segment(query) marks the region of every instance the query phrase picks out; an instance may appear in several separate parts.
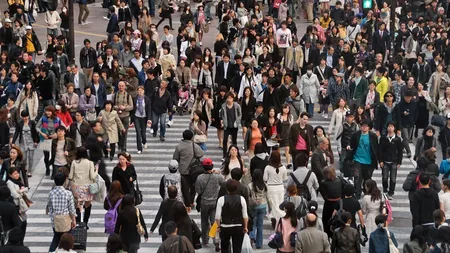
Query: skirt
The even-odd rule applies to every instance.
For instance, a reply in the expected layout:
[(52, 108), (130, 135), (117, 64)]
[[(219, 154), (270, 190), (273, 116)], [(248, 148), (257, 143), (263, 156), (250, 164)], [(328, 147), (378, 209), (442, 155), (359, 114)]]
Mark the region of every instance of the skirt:
[(43, 150), (41, 151), (45, 151), (50, 152), (51, 151), (52, 141), (51, 139), (46, 139), (48, 140), (44, 140), (39, 143), (39, 149)]
[(268, 185), (267, 187), (267, 191), (270, 209), (271, 211), (271, 217), (275, 218), (278, 222), (279, 218), (281, 218), (285, 216), (285, 212), (283, 211), (279, 208), (280, 204), (284, 201), (284, 196), (285, 190), (283, 185), (282, 184), (280, 185)]
[(72, 187), (72, 191), (74, 195), (78, 202), (92, 201), (93, 200), (93, 196), (91, 193), (90, 195), (89, 186), (83, 186), (73, 185)]

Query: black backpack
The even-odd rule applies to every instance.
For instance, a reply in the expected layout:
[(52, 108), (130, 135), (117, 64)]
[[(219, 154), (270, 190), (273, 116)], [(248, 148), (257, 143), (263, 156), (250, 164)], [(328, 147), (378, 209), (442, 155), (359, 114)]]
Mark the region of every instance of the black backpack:
[(304, 198), (302, 196), (301, 198), (301, 203), (299, 204), (295, 210), (295, 212), (298, 220), (306, 216), (308, 212), (307, 205), (307, 204)]
[(303, 183), (300, 183), (293, 173), (290, 174), (290, 175), (294, 181), (297, 187), (297, 195), (302, 196), (300, 197), (304, 198), (308, 201), (312, 200), (311, 199), (311, 194), (307, 185), (307, 183), (311, 175), (312, 171), (310, 169), (307, 174)]

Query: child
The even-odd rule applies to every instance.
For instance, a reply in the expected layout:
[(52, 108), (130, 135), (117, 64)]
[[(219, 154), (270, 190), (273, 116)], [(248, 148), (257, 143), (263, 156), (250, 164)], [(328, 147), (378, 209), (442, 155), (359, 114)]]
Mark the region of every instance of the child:
[(187, 87), (185, 86), (183, 86), (179, 89), (178, 94), (179, 98), (177, 108), (178, 114), (181, 116), (183, 116), (183, 112), (186, 111), (187, 111), (187, 106), (189, 98), (189, 92)]
[(320, 86), (319, 95), (320, 95), (319, 98), (320, 110), (322, 113), (322, 117), (326, 119), (328, 118), (328, 110), (330, 102), (329, 95), (327, 92), (328, 86), (328, 79), (324, 79), (323, 82), (324, 83)]

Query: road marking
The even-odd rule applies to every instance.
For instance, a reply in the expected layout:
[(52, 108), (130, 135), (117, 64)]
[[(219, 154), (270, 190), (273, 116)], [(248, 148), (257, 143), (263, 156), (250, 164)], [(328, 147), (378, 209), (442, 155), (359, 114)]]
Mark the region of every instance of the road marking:
[[(104, 35), (100, 34), (91, 33), (79, 31), (75, 30), (74, 32), (78, 34), (88, 35), (93, 36), (105, 38), (106, 37), (105, 33)], [(46, 26), (38, 24), (33, 24), (34, 27), (47, 28)]]

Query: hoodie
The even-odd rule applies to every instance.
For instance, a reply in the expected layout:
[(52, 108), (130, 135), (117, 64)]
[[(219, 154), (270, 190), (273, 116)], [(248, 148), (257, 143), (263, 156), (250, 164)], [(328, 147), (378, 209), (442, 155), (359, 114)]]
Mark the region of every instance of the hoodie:
[(440, 208), (440, 203), (438, 193), (434, 190), (430, 188), (422, 188), (415, 192), (412, 198), (411, 205), (411, 210), (413, 218), (413, 226), (425, 224), (429, 223), (433, 223), (433, 213), (435, 210)]

